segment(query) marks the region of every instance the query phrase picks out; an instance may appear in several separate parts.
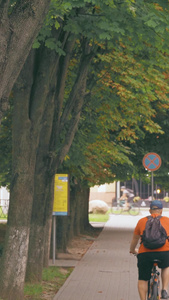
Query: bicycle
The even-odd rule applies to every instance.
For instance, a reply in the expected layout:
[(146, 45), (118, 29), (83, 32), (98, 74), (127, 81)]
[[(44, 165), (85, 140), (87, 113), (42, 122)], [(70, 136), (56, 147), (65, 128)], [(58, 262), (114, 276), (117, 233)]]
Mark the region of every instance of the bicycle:
[(148, 282), (148, 291), (147, 300), (156, 300), (160, 299), (160, 273), (157, 269), (158, 263), (161, 261), (157, 260), (154, 260), (154, 263), (152, 268), (151, 277), (149, 281)]
[(140, 210), (140, 208), (137, 203), (129, 202), (129, 206), (130, 207), (126, 208), (125, 201), (123, 200), (119, 200), (119, 202), (114, 202), (111, 209), (112, 214), (119, 215), (124, 212), (128, 212), (131, 215), (135, 216), (139, 214)]

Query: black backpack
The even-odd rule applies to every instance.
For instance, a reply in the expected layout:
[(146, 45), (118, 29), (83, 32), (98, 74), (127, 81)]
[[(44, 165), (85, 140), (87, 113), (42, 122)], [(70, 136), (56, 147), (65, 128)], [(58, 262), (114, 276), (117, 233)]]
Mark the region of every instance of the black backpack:
[(154, 218), (151, 216), (147, 216), (148, 220), (147, 220), (145, 229), (142, 236), (141, 237), (142, 241), (140, 242), (147, 248), (153, 250), (151, 249), (156, 249), (162, 247), (165, 243), (168, 238), (165, 228), (162, 226), (160, 220), (161, 216), (158, 216)]

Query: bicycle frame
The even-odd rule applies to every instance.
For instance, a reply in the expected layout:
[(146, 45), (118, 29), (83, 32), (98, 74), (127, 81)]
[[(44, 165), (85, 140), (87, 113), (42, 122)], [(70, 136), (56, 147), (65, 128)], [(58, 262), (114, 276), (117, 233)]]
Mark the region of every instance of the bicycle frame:
[(112, 205), (112, 207), (111, 212), (116, 215), (119, 215), (124, 212), (124, 213), (128, 212), (131, 215), (135, 216), (139, 214), (140, 210), (139, 206), (136, 203), (132, 203), (134, 202), (129, 203), (129, 207), (127, 208), (125, 204), (125, 201), (123, 200), (119, 200), (118, 202), (114, 202)]
[(159, 300), (160, 298), (160, 274), (158, 270), (157, 271), (158, 262), (160, 261), (156, 260), (155, 259), (153, 266), (150, 280), (148, 282), (148, 295), (147, 300)]

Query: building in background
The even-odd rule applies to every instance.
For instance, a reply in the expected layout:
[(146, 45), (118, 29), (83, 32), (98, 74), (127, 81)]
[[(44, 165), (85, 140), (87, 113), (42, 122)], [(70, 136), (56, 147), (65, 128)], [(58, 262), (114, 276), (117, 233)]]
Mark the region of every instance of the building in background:
[(101, 200), (105, 201), (110, 207), (112, 204), (112, 198), (113, 200), (116, 196), (116, 182), (108, 184), (108, 183), (99, 186), (95, 186), (91, 188), (90, 189), (90, 194), (89, 201), (94, 200)]
[(0, 187), (0, 206), (2, 209), (3, 214), (7, 215), (6, 214), (8, 213), (9, 205), (9, 196), (10, 196), (9, 192), (6, 187)]
[[(138, 201), (139, 206), (145, 206), (149, 207), (149, 201), (151, 201), (151, 184), (144, 183), (141, 179), (137, 180), (135, 178), (131, 178), (133, 179), (124, 182), (120, 181), (108, 184), (107, 183), (99, 186), (95, 186), (90, 189), (90, 194), (89, 201), (92, 200), (102, 200), (106, 202), (109, 206), (112, 206), (112, 201), (116, 199), (119, 199), (121, 195), (121, 187), (124, 186), (128, 189), (130, 189), (134, 192), (135, 201)], [(158, 199), (162, 201), (164, 201), (164, 207), (169, 207), (169, 191), (163, 190), (159, 184), (158, 186), (155, 182), (154, 187), (154, 199)]]

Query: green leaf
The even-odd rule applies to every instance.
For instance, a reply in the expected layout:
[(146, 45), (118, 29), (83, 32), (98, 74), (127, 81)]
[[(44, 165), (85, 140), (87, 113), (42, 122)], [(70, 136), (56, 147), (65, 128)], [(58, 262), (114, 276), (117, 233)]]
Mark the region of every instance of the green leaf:
[(35, 49), (39, 48), (40, 47), (40, 43), (36, 40), (33, 45), (32, 48)]

